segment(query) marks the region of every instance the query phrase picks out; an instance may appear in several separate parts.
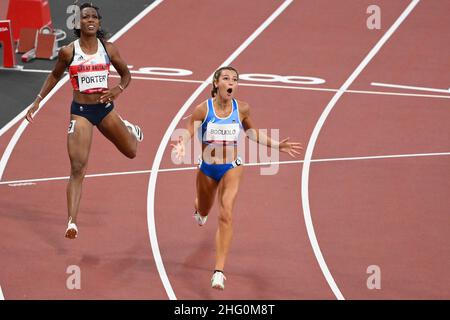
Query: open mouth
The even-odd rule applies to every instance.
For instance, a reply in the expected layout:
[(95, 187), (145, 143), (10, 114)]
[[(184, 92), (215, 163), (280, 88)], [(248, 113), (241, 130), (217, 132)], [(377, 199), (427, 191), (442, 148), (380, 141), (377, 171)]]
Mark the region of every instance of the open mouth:
[(234, 89), (230, 88), (226, 90), (228, 91), (227, 92), (230, 94), (231, 94), (233, 90)]
[(95, 30), (95, 26), (93, 25), (88, 25), (88, 30)]

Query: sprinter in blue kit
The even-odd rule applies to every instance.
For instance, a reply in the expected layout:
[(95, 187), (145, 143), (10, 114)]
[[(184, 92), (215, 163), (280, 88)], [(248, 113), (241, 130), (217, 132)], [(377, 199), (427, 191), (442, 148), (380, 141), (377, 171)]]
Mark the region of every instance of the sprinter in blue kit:
[[(199, 130), (200, 140), (204, 145), (227, 146), (232, 146), (233, 148), (237, 145), (241, 131), (243, 128), (239, 115), (238, 102), (233, 98), (231, 102), (232, 107), (231, 112), (227, 117), (221, 117), (217, 115), (214, 109), (214, 102), (213, 98), (207, 99), (207, 115), (202, 123), (201, 130)], [(207, 176), (219, 182), (225, 173), (229, 170), (243, 164), (241, 159), (238, 155), (232, 162), (220, 164), (216, 163), (209, 163), (200, 158), (200, 170)]]
[(183, 134), (177, 144), (172, 144), (173, 151), (178, 159), (184, 159), (186, 144), (197, 131), (202, 145), (202, 153), (196, 182), (197, 194), (195, 201), (195, 207), (194, 218), (200, 226), (204, 225), (213, 205), (216, 194), (218, 194), (219, 210), (219, 223), (216, 235), (216, 253), (215, 264), (211, 284), (212, 288), (223, 290), (225, 281), (224, 268), (233, 235), (232, 220), (232, 212), (243, 172), (242, 160), (237, 153), (237, 146), (240, 134), (244, 131), (251, 140), (286, 153), (293, 157), (299, 154), (302, 148), (299, 142), (289, 142), (287, 138), (279, 142), (268, 137), (263, 133), (255, 128), (250, 117), (250, 108), (247, 103), (235, 99), (239, 78), (238, 71), (232, 67), (228, 66), (220, 68), (214, 73), (211, 93), (212, 97), (196, 107)]

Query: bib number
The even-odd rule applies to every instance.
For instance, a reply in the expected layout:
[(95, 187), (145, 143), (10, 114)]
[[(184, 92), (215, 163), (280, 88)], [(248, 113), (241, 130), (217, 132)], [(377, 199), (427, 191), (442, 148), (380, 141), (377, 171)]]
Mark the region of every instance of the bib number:
[(85, 91), (93, 89), (108, 88), (107, 80), (108, 78), (108, 72), (106, 71), (91, 71), (89, 72), (82, 72), (78, 73), (78, 83), (80, 92), (85, 92)]
[(210, 122), (207, 125), (206, 136), (206, 140), (210, 142), (216, 141), (217, 142), (231, 142), (238, 141), (239, 133), (240, 128), (238, 123), (226, 124), (218, 124)]
[(70, 134), (74, 132), (75, 128), (76, 120), (71, 120), (68, 128), (68, 134)]

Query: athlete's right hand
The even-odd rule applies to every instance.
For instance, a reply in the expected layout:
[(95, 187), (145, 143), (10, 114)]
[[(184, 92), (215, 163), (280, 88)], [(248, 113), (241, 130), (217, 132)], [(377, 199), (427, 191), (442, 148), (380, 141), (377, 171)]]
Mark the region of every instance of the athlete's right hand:
[(177, 144), (171, 144), (172, 148), (173, 146), (172, 152), (175, 153), (175, 157), (180, 161), (184, 158), (185, 154), (185, 146), (183, 142), (183, 138), (184, 137), (180, 136)]
[(39, 101), (34, 101), (29, 107), (29, 108), (25, 117), (26, 120), (31, 123), (33, 122), (33, 115), (39, 107)]

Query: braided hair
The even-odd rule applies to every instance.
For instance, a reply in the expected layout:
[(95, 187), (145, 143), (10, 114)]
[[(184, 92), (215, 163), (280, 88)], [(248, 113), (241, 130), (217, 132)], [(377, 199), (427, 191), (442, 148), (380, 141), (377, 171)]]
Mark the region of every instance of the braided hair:
[(219, 78), (223, 70), (229, 70), (234, 71), (237, 75), (237, 76), (239, 80), (239, 75), (238, 71), (234, 68), (230, 66), (225, 66), (216, 70), (213, 77), (212, 81), (212, 85), (211, 96), (214, 97), (216, 96), (218, 89), (215, 85), (215, 82), (218, 81)]

